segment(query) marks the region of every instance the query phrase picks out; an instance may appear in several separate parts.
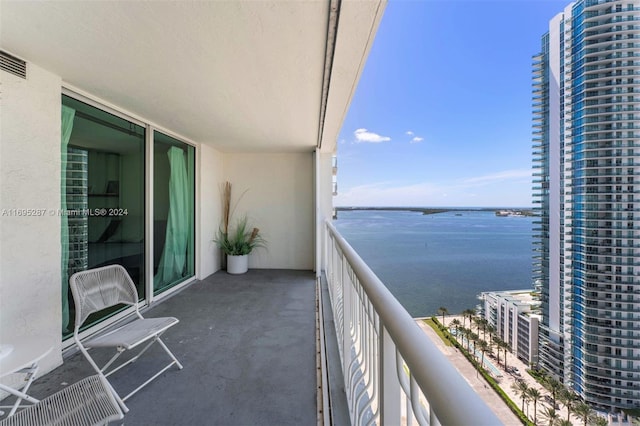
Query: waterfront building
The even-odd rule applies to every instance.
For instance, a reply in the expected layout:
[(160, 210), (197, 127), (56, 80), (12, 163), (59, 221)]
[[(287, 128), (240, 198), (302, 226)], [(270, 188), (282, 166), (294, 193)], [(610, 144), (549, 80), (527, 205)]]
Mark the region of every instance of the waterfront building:
[(581, 0), (570, 4), (549, 22), (549, 31), (543, 35), (540, 53), (533, 57), (533, 110), (534, 206), (538, 214), (534, 263), (535, 285), (541, 290), (542, 320), (540, 327), (540, 366), (560, 380), (588, 402), (608, 410), (640, 407), (640, 333), (638, 329), (640, 302), (640, 214), (637, 194), (640, 190), (640, 16), (640, 1)]
[(532, 290), (517, 290), (513, 291), (485, 292), (481, 293), (483, 317), (496, 329), (496, 335), (508, 344), (512, 353), (527, 365), (537, 365), (538, 359), (538, 327), (540, 316), (538, 312), (540, 303), (532, 294)]

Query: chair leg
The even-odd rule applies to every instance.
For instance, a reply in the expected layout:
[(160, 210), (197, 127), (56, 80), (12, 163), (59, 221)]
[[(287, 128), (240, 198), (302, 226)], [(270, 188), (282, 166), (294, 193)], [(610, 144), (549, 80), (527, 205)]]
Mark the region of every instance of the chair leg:
[(147, 345), (144, 349), (133, 358), (126, 363), (132, 362), (145, 352), (152, 344), (156, 342), (160, 344), (161, 346), (170, 357), (172, 361), (162, 369), (131, 392), (122, 399), (125, 401), (136, 393), (175, 364), (179, 369), (183, 369), (182, 365), (164, 343), (161, 339), (160, 336), (156, 336), (151, 343)]
[[(81, 350), (94, 369), (102, 378), (106, 380), (116, 400), (125, 414), (129, 411), (128, 407), (125, 405), (125, 401), (175, 364), (179, 369), (183, 369), (182, 365), (161, 339), (159, 335), (154, 338), (141, 350), (133, 357), (107, 372), (107, 368), (111, 366), (124, 351), (126, 349), (118, 347), (116, 354), (101, 368), (98, 367), (88, 353), (88, 350), (82, 345), (78, 345)], [(169, 356), (172, 361), (162, 369), (123, 398), (121, 398), (107, 379), (107, 377), (118, 371), (124, 367), (134, 362), (152, 346), (157, 341), (160, 345)]]
[(140, 385), (123, 398), (123, 401), (125, 401), (147, 385), (171, 367), (174, 363), (175, 362), (171, 362), (162, 369), (155, 374)]
[(108, 373), (106, 373), (107, 370), (109, 366), (110, 366), (121, 356), (125, 349), (118, 346), (117, 351), (114, 355), (100, 370), (104, 373), (105, 377), (109, 376), (112, 372), (117, 371), (118, 368), (119, 370), (119, 367), (115, 369)]
[[(35, 404), (39, 402), (39, 400), (34, 398), (31, 396), (24, 393), (24, 390), (20, 391), (0, 383), (0, 391), (6, 392), (11, 395), (15, 396), (17, 399), (14, 405), (0, 406), (0, 408), (11, 408), (13, 413), (15, 413), (14, 409), (16, 409), (20, 406), (22, 401), (26, 401), (32, 404)], [(0, 416), (5, 414), (4, 410), (0, 410)], [(10, 414), (6, 417), (12, 416), (14, 414)]]
[[(26, 383), (22, 390), (22, 393), (27, 394), (30, 387), (36, 377), (39, 367), (38, 363), (35, 363), (25, 369), (24, 369), (19, 372), (24, 372), (28, 375), (25, 378)], [(10, 411), (7, 417), (13, 416), (18, 408), (20, 407), (23, 398), (18, 397)]]
[[(81, 343), (77, 341), (78, 347), (83, 354), (85, 358), (95, 370), (108, 385), (114, 397), (118, 403), (124, 413), (127, 413), (129, 410), (122, 399), (112, 386), (104, 372), (104, 370), (100, 368), (89, 354), (87, 349)], [(121, 355), (122, 351), (118, 349), (118, 351), (109, 361), (106, 365), (107, 367), (112, 363)]]
[(158, 335), (158, 342), (168, 354), (172, 359), (179, 369), (183, 369), (183, 367), (182, 365), (164, 343)]
[(107, 384), (118, 404), (122, 410), (125, 414), (129, 412), (129, 410), (124, 401), (119, 395), (108, 380), (104, 375), (104, 374), (100, 373), (100, 375), (104, 380)]

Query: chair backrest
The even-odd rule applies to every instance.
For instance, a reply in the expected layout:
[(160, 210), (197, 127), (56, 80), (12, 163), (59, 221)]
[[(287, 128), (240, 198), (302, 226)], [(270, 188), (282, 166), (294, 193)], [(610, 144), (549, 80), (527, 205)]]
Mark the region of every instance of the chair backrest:
[(75, 303), (75, 334), (90, 314), (121, 303), (137, 307), (138, 295), (134, 284), (125, 268), (120, 265), (110, 265), (75, 273), (69, 278), (70, 287)]

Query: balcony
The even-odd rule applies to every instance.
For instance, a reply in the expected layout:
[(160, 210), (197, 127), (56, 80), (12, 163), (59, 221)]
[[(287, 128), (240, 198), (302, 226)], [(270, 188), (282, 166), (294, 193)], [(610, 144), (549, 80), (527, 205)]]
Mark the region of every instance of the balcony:
[[(332, 226), (328, 223), (324, 249), (328, 257), (328, 265), (319, 294), (315, 274), (309, 271), (255, 269), (239, 276), (219, 272), (193, 284), (147, 311), (147, 316), (177, 316), (181, 322), (165, 334), (165, 341), (184, 365), (184, 370), (171, 369), (127, 402), (129, 409), (124, 421), (128, 424), (313, 424), (319, 416), (331, 414), (330, 422), (337, 424), (462, 424), (496, 424), (500, 422), (441, 352), (418, 327), (406, 311)], [(35, 382), (31, 392), (37, 399), (92, 374), (91, 367), (78, 352), (66, 358), (64, 364)], [(161, 352), (152, 352), (136, 365), (112, 377), (115, 388), (124, 391), (133, 387), (164, 359)]]
[[(149, 130), (141, 155), (149, 166), (134, 170), (145, 183), (144, 208), (137, 212), (144, 224), (131, 242), (144, 239), (144, 279), (139, 282), (141, 306), (154, 316), (170, 312), (182, 321), (165, 337), (186, 368), (182, 371), (172, 370), (131, 399), (126, 424), (310, 424), (327, 402), (316, 391), (315, 274), (293, 270), (323, 270), (328, 278), (339, 339), (326, 338), (327, 346), (336, 341), (343, 358), (328, 357), (328, 377), (346, 371), (346, 395), (351, 407), (342, 423), (402, 424), (408, 416), (419, 423), (476, 424), (478, 418), (495, 425), (496, 419), (455, 370), (417, 328), (406, 312), (332, 228), (325, 229), (322, 220), (330, 216), (334, 152), (339, 131), (383, 13), (385, 0), (365, 2), (200, 2), (189, 7), (176, 3), (62, 2), (3, 4), (1, 49), (27, 61), (29, 78), (3, 74), (3, 147), (2, 192), (26, 197), (3, 197), (1, 208), (61, 207), (61, 93)], [(69, 341), (61, 341), (61, 290), (63, 286), (60, 217), (51, 215), (4, 222), (0, 244), (6, 248), (0, 261), (1, 324), (12, 324), (2, 339), (37, 332), (53, 350), (43, 361), (42, 372), (52, 372), (36, 382), (35, 395), (43, 396), (90, 373), (84, 360), (64, 352)], [(194, 283), (182, 283), (161, 295), (154, 292), (153, 254), (163, 240), (154, 236), (154, 209), (167, 208), (155, 188), (153, 135), (156, 130), (168, 133), (196, 149), (194, 249)], [(270, 242), (267, 255), (253, 258), (252, 273), (234, 281), (220, 270), (220, 254), (210, 240), (220, 222), (219, 184), (226, 181), (248, 191), (241, 208), (260, 213), (259, 224)], [(118, 38), (104, 37), (106, 30), (118, 34)], [(121, 40), (136, 41), (123, 50)], [(160, 67), (157, 58), (172, 58)], [(127, 378), (115, 385), (127, 389)], [(329, 314), (327, 331), (333, 328)], [(332, 416), (340, 411), (332, 404)]]

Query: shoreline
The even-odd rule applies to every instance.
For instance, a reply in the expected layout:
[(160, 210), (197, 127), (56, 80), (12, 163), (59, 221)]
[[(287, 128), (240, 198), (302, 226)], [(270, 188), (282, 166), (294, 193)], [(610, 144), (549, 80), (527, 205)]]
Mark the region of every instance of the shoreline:
[(532, 208), (500, 207), (447, 207), (437, 208), (415, 207), (335, 207), (335, 212), (354, 211), (398, 211), (417, 212), (426, 215), (450, 212), (492, 212), (496, 213), (503, 211), (507, 211), (517, 213), (512, 216), (523, 217), (530, 217), (534, 216)]

